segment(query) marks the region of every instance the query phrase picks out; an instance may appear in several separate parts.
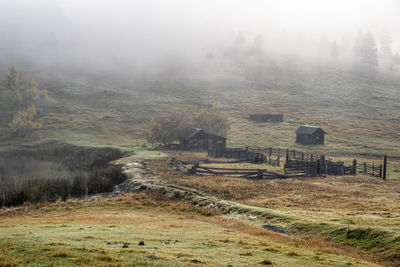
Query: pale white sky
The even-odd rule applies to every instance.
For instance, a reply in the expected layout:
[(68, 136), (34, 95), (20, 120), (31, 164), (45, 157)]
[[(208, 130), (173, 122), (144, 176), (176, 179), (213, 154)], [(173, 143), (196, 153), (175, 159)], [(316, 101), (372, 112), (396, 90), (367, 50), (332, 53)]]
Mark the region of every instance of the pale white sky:
[(61, 57), (61, 52), (69, 58), (90, 58), (111, 57), (120, 60), (131, 57), (138, 61), (143, 61), (168, 53), (178, 53), (185, 55), (203, 54), (206, 50), (231, 43), (239, 31), (244, 31), (247, 40), (252, 40), (260, 32), (263, 36), (270, 45), (283, 32), (293, 39), (299, 40), (300, 35), (315, 43), (324, 35), (330, 41), (337, 40), (340, 46), (346, 42), (349, 47), (359, 31), (371, 31), (377, 39), (382, 31), (388, 31), (392, 35), (394, 50), (400, 51), (400, 1), (392, 0), (0, 0), (0, 40), (3, 46), (0, 53), (29, 55), (34, 53), (47, 59), (54, 55)]

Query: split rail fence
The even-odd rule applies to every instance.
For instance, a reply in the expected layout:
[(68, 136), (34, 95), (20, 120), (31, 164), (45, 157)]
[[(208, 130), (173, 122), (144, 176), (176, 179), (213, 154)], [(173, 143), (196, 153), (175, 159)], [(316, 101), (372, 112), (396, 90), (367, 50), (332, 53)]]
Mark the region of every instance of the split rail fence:
[(383, 164), (377, 165), (374, 163), (357, 163), (357, 159), (353, 159), (352, 165), (346, 166), (342, 161), (335, 162), (330, 159), (326, 159), (324, 155), (320, 155), (319, 157), (316, 157), (312, 154), (308, 154), (306, 158), (302, 152), (297, 152), (297, 154), (295, 150), (287, 150), (286, 156), (286, 160), (284, 166), (284, 173), (291, 174), (303, 174), (313, 176), (320, 174), (343, 175), (354, 175), (358, 173), (362, 173), (366, 174), (386, 180), (387, 164), (387, 156), (385, 155), (383, 160)]
[(299, 151), (292, 149), (287, 149), (285, 150), (271, 147), (267, 148), (256, 148), (246, 147), (245, 149), (241, 148), (227, 148), (223, 150), (208, 150), (208, 156), (219, 158), (234, 158), (244, 162), (259, 163), (266, 163), (275, 166), (280, 166), (282, 161), (282, 157), (286, 156), (284, 166), (284, 174), (304, 175), (313, 176), (320, 174), (341, 175), (349, 175), (358, 173), (362, 173), (386, 180), (387, 156), (384, 156), (384, 160), (382, 164), (378, 165), (374, 163), (357, 163), (357, 159), (354, 159), (352, 165), (345, 165), (344, 162), (338, 161), (336, 162), (320, 153), (314, 153)]
[(237, 176), (245, 178), (262, 179), (276, 179), (289, 178), (296, 177), (296, 175), (289, 175), (273, 172), (268, 171), (264, 169), (252, 169), (242, 168), (244, 169), (236, 168), (225, 168), (215, 167), (203, 166), (198, 163), (194, 163), (190, 169), (189, 168), (189, 173), (194, 174), (205, 174), (220, 175)]

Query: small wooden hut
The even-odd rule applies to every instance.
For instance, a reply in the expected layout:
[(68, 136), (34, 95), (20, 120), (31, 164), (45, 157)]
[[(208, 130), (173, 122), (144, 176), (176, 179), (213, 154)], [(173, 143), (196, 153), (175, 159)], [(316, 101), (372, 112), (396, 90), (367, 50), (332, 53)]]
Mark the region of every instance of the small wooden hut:
[(261, 122), (279, 122), (283, 121), (283, 114), (252, 114), (254, 115), (250, 115), (249, 118), (251, 120)]
[(321, 127), (305, 125), (302, 125), (295, 131), (296, 135), (296, 143), (305, 144), (324, 144), (324, 136), (327, 132), (323, 131)]
[(181, 140), (181, 146), (183, 149), (192, 150), (221, 150), (219, 151), (225, 150), (226, 146), (226, 138), (206, 132), (205, 130), (199, 128), (195, 128), (193, 132), (186, 138)]

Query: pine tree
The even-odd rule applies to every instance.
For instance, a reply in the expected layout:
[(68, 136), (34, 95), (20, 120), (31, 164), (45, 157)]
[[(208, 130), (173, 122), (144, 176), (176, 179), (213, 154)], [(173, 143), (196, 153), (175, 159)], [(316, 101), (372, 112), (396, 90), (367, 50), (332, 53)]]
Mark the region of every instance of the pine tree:
[(367, 67), (371, 69), (376, 67), (378, 64), (378, 51), (376, 45), (376, 43), (371, 33), (367, 31), (367, 33), (363, 35), (359, 35), (356, 40), (354, 48), (354, 53), (356, 61), (356, 63), (360, 64)]
[(366, 33), (364, 37), (364, 41), (361, 54), (363, 60), (361, 61), (370, 67), (376, 67), (378, 64), (378, 51), (376, 45), (376, 43), (371, 33), (369, 32), (367, 33)]

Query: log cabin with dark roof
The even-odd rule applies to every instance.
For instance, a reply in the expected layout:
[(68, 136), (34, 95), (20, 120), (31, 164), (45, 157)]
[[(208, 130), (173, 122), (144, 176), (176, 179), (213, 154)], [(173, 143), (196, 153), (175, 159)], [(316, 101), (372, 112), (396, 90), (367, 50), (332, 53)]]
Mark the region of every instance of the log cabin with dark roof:
[(252, 114), (254, 115), (249, 115), (249, 119), (253, 121), (262, 122), (282, 122), (283, 120), (283, 114)]
[(199, 128), (195, 128), (194, 130), (188, 137), (181, 140), (181, 146), (183, 149), (190, 150), (225, 150), (226, 146), (226, 138), (206, 132), (205, 130)]
[(326, 133), (321, 127), (316, 126), (302, 125), (295, 131), (296, 135), (296, 143), (303, 144), (324, 144), (324, 137)]

